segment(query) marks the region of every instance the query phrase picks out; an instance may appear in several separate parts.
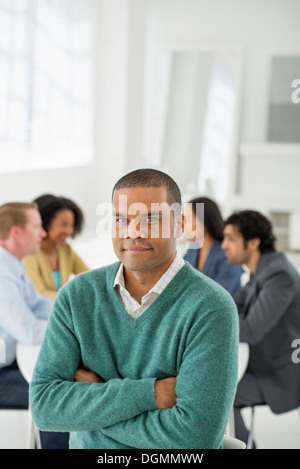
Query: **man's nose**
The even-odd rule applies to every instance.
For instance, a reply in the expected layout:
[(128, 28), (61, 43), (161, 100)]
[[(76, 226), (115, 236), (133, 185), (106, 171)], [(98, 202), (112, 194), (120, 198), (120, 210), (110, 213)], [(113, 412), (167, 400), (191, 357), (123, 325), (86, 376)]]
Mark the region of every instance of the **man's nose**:
[(137, 238), (146, 238), (148, 237), (147, 228), (136, 218), (130, 221), (127, 226), (127, 237), (134, 239)]

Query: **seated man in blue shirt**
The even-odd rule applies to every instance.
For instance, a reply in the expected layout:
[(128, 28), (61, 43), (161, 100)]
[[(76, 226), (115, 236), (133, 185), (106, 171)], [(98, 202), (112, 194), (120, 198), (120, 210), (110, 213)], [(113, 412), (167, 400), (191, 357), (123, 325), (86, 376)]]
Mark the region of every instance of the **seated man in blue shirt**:
[[(29, 279), (24, 276), (25, 267), (22, 262), (23, 257), (29, 254), (36, 253), (40, 248), (42, 240), (47, 234), (43, 229), (40, 215), (36, 205), (29, 203), (8, 203), (0, 206), (0, 338), (2, 350), (0, 365), (0, 408), (28, 408), (28, 384), (20, 373), (16, 361), (16, 347), (17, 343), (32, 345), (37, 345), (42, 342), (46, 326), (46, 321), (49, 315), (52, 304), (52, 300), (37, 293)], [(43, 434), (41, 439), (44, 448), (67, 448), (68, 435)]]

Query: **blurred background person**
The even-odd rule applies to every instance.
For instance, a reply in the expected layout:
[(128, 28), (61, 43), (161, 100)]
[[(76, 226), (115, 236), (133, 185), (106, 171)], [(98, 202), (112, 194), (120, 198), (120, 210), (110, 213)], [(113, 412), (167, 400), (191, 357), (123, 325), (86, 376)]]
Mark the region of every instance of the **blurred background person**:
[[(246, 264), (251, 273), (249, 282), (232, 296), (238, 308), (240, 325), (240, 342), (248, 342), (250, 350), (248, 366), (244, 375), (238, 384), (234, 406), (235, 428), (236, 437), (247, 443), (249, 433), (244, 421), (241, 409), (245, 407), (253, 407), (257, 405), (268, 405), (274, 414), (281, 414), (300, 407), (300, 366), (294, 363), (291, 357), (292, 341), (300, 336), (300, 275), (284, 254), (276, 250), (272, 224), (262, 213), (252, 210), (244, 210), (229, 216), (225, 223), (223, 246), (229, 263), (233, 265), (240, 263)], [(252, 442), (253, 447), (257, 446)]]
[(25, 273), (32, 281), (36, 289), (42, 294), (51, 298), (56, 298), (57, 290), (69, 281), (71, 274), (75, 275), (90, 270), (84, 262), (74, 251), (67, 242), (69, 237), (74, 237), (81, 232), (84, 220), (83, 213), (76, 203), (69, 199), (63, 197), (59, 197), (49, 194), (45, 194), (34, 200), (38, 207), (42, 220), (43, 227), (47, 234), (47, 236), (42, 242), (41, 248), (39, 252), (24, 258), (24, 263), (26, 267)]
[[(190, 200), (185, 209), (186, 220), (185, 233), (186, 240), (191, 244), (184, 255), (184, 259), (197, 269), (224, 287), (229, 293), (233, 294), (241, 285), (241, 275), (243, 272), (241, 265), (229, 265), (227, 261), (225, 253), (221, 246), (223, 238), (224, 222), (220, 211), (216, 203), (212, 200), (206, 197), (200, 197)], [(197, 212), (197, 204), (204, 204), (204, 220), (201, 221)]]
[[(25, 256), (38, 252), (42, 242), (46, 235), (37, 206), (33, 203), (16, 202), (3, 204), (0, 208), (0, 303), (1, 307), (0, 316), (0, 339), (5, 345), (5, 358), (4, 363), (0, 363), (0, 408), (7, 409), (28, 409), (28, 383), (24, 378), (19, 368), (16, 357), (16, 350), (17, 344), (38, 345), (42, 342), (53, 301), (37, 292), (29, 279), (24, 276), (24, 269), (23, 260)], [(40, 432), (42, 449), (68, 449), (69, 434), (58, 432)]]

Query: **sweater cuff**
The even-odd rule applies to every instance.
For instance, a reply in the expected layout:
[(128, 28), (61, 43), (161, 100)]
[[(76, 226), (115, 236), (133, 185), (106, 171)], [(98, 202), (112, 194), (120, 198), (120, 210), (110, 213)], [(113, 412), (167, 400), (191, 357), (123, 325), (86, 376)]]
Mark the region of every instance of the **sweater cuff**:
[(154, 387), (156, 378), (145, 378), (136, 381), (136, 385), (134, 389), (134, 394), (133, 398), (136, 406), (141, 410), (141, 412), (147, 411), (156, 410), (156, 407), (154, 393)]

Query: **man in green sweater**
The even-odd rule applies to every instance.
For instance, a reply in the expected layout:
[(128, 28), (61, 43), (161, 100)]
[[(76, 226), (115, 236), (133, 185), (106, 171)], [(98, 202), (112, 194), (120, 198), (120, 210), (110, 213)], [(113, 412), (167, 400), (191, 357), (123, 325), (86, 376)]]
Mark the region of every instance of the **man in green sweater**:
[(236, 389), (238, 361), (238, 317), (234, 302), (224, 289), (189, 265), (177, 254), (176, 239), (182, 235), (184, 220), (181, 211), (181, 196), (177, 184), (167, 174), (151, 169), (140, 169), (126, 175), (118, 181), (113, 190), (113, 245), (120, 262), (79, 275), (61, 289), (55, 301), (30, 388), (30, 400), (33, 417), (38, 427), (43, 430), (70, 432), (70, 448), (125, 449), (165, 449), (220, 448), (232, 407)]

